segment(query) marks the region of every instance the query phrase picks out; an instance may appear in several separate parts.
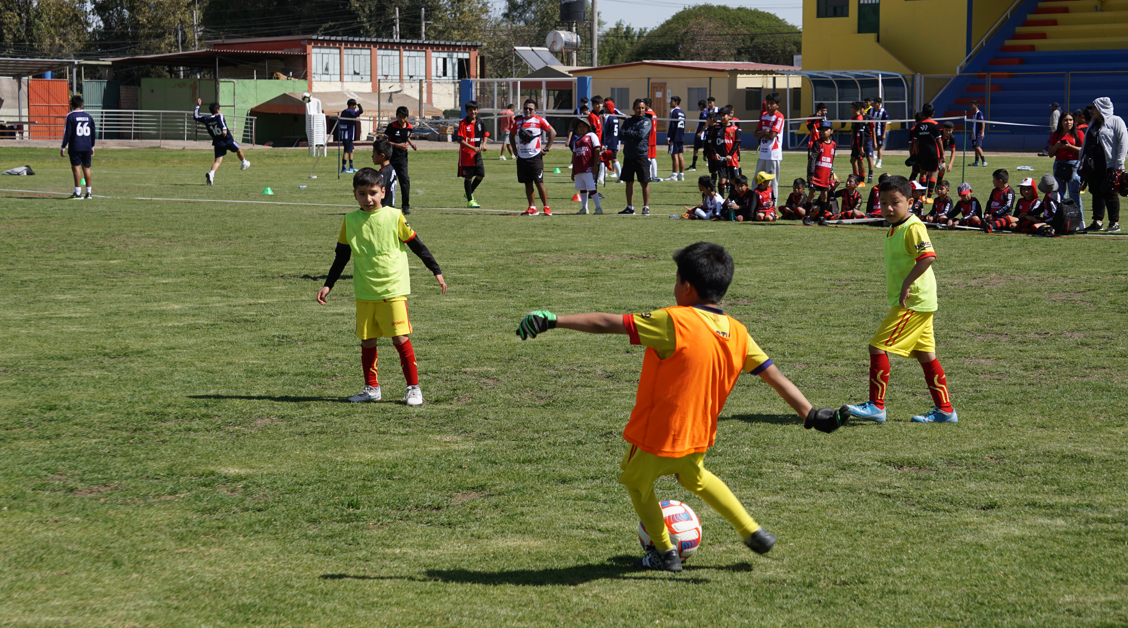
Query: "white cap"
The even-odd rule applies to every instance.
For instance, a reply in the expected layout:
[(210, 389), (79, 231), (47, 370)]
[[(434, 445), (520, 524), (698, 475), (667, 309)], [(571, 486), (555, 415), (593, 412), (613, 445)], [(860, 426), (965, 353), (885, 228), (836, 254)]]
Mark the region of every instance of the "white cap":
[(913, 179), (912, 184), (914, 190), (927, 190), (926, 186), (922, 184), (918, 181)]
[(1032, 187), (1032, 188), (1036, 186), (1036, 181), (1032, 178), (1028, 177), (1024, 178), (1020, 184), (1020, 187)]

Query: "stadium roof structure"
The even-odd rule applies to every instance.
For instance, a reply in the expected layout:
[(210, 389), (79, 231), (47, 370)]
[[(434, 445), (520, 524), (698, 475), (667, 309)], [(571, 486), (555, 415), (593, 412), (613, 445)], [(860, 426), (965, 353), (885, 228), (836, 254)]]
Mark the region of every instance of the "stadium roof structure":
[(306, 57), (304, 52), (222, 49), (214, 49), (203, 50), (102, 59), (115, 64), (126, 65), (160, 65), (207, 68), (219, 66), (233, 66), (266, 59), (284, 57)]
[(768, 64), (749, 62), (721, 61), (668, 60), (646, 60), (642, 61), (594, 67), (576, 68), (572, 73), (583, 73), (636, 66), (644, 66), (667, 67), (717, 72), (747, 72), (758, 73), (762, 72), (789, 73), (801, 70), (796, 66)]
[(52, 72), (79, 65), (84, 60), (76, 59), (48, 59), (26, 58), (0, 58), (0, 76), (21, 77), (33, 76), (47, 72)]
[(481, 47), (486, 45), (480, 42), (468, 42), (437, 40), (396, 39), (307, 34), (300, 35), (246, 38), (226, 39), (205, 41), (205, 43), (214, 47), (245, 44), (255, 44), (269, 42), (281, 42), (305, 40), (341, 43), (353, 43), (364, 44), (368, 43), (414, 45), (443, 46)]

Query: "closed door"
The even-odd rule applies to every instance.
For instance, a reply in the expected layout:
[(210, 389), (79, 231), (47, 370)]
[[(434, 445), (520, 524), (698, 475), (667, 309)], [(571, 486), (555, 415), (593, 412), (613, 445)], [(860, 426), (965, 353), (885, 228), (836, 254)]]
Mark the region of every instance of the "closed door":
[(666, 83), (662, 83), (652, 82), (650, 86), (651, 90), (650, 97), (653, 103), (652, 107), (659, 121), (657, 129), (660, 132), (665, 132), (667, 127), (666, 119), (668, 114), (668, 108), (667, 106), (669, 95), (666, 90)]

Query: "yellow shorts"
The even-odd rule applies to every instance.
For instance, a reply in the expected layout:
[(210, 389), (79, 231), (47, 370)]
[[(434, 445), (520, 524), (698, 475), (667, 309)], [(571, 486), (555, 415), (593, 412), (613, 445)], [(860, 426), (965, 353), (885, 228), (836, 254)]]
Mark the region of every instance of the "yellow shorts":
[(695, 453), (676, 458), (661, 457), (644, 451), (631, 444), (620, 465), (623, 472), (619, 481), (628, 487), (643, 491), (652, 490), (653, 484), (659, 477), (676, 474), (680, 482), (687, 487), (701, 485), (706, 471), (703, 464), (705, 452)]
[(918, 312), (894, 306), (870, 342), (870, 346), (904, 357), (913, 357), (914, 352), (934, 353), (936, 348), (933, 327), (934, 312)]
[(401, 296), (378, 301), (356, 300), (356, 329), (355, 334), (360, 340), (407, 335), (411, 333), (412, 329), (409, 319), (406, 303), (406, 297)]

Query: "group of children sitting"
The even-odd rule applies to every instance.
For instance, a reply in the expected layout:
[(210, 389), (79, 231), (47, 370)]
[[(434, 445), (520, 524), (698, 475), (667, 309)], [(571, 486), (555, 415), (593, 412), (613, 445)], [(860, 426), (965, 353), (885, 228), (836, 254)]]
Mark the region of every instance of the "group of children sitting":
[[(756, 188), (751, 188), (745, 175), (736, 175), (731, 192), (727, 199), (717, 193), (714, 182), (707, 176), (699, 177), (698, 184), (703, 203), (695, 207), (686, 207), (682, 218), (703, 220), (774, 221), (778, 218), (804, 221), (806, 225), (821, 224), (842, 220), (883, 220), (878, 193), (879, 185), (891, 175), (884, 173), (872, 187), (864, 206), (859, 189), (864, 180), (857, 174), (848, 175), (843, 189), (837, 189), (840, 183), (833, 175), (825, 187), (798, 177), (794, 180), (792, 191), (778, 211), (773, 202), (770, 182), (774, 176), (760, 171), (755, 178)], [(1057, 183), (1052, 175), (1046, 173), (1037, 184), (1033, 178), (1022, 179), (1017, 196), (1009, 184), (1009, 173), (1004, 168), (993, 172), (993, 186), (985, 206), (975, 197), (970, 184), (963, 182), (957, 188), (958, 200), (949, 196), (950, 186), (946, 179), (937, 181), (931, 211), (926, 212), (925, 193), (929, 187), (917, 180), (912, 180), (913, 194), (911, 212), (928, 224), (940, 228), (978, 228), (988, 233), (1004, 230), (1047, 237), (1056, 235), (1052, 225), (1062, 202)]]

